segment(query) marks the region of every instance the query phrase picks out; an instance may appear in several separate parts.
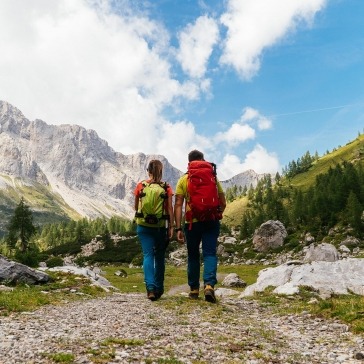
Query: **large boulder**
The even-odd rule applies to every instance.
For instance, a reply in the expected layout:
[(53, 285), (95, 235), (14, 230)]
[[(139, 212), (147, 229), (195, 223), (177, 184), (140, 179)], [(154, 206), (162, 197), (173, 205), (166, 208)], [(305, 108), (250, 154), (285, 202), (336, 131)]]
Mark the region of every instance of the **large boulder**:
[(287, 263), (274, 268), (268, 268), (259, 272), (257, 282), (247, 287), (240, 297), (250, 296), (257, 292), (263, 292), (268, 286), (276, 287), (272, 293), (289, 295), (298, 293), (299, 287), (304, 286), (311, 287), (315, 292), (316, 290), (323, 299), (329, 297), (333, 294), (348, 294), (352, 293), (364, 296), (364, 283), (363, 279), (364, 273), (364, 259), (349, 258), (333, 262), (318, 261), (307, 264), (293, 264)]
[(4, 282), (8, 284), (26, 283), (27, 284), (39, 284), (48, 282), (50, 279), (49, 275), (45, 273), (38, 270), (33, 269), (27, 266), (17, 262), (12, 261), (1, 255), (0, 256), (0, 282)]
[(279, 221), (269, 220), (261, 225), (260, 227), (255, 230), (253, 237), (253, 244), (255, 249), (260, 252), (265, 252), (283, 245), (284, 241), (287, 236), (287, 232), (283, 224)]
[(323, 261), (333, 262), (339, 260), (339, 254), (335, 246), (331, 244), (326, 243), (322, 243), (318, 245), (311, 244), (307, 250), (304, 258), (304, 262)]

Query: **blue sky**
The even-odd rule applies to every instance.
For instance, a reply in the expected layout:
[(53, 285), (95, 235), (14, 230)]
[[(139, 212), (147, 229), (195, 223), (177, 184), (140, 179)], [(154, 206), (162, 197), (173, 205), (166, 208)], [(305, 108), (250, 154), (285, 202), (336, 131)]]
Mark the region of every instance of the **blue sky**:
[(296, 160), (307, 151), (322, 154), (355, 138), (364, 131), (364, 1), (360, 0), (142, 0), (26, 0), (1, 0), (0, 5), (0, 98), (19, 108), (29, 120), (41, 119), (51, 124), (77, 124), (96, 131), (115, 150), (125, 154), (141, 152), (148, 154), (163, 154), (173, 165), (182, 170), (187, 167), (187, 153), (194, 148), (202, 150), (208, 159), (217, 163), (220, 179), (227, 179), (250, 168), (259, 173), (280, 171), (292, 160)]

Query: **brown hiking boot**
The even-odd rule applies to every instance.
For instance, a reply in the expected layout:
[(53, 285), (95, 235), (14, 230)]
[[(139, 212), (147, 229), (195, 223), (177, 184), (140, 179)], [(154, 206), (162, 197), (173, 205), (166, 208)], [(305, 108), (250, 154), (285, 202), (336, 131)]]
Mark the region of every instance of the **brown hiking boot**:
[(214, 289), (212, 286), (207, 284), (204, 289), (205, 300), (208, 302), (212, 303), (216, 303), (217, 300), (216, 299)]
[(199, 295), (199, 289), (191, 289), (190, 293), (189, 294), (189, 298), (192, 299), (198, 299)]

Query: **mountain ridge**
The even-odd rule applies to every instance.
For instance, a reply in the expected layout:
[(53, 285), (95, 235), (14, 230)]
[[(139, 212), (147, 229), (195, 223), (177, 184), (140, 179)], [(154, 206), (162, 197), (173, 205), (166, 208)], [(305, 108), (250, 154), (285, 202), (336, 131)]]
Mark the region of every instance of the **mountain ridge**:
[[(110, 217), (116, 215), (130, 219), (134, 214), (133, 191), (138, 181), (146, 178), (146, 167), (151, 159), (160, 159), (164, 166), (164, 177), (173, 187), (183, 173), (171, 165), (164, 155), (148, 155), (141, 153), (127, 155), (114, 151), (105, 140), (101, 139), (94, 130), (77, 125), (64, 124), (60, 125), (51, 125), (39, 119), (29, 121), (20, 110), (5, 101), (0, 101), (0, 212), (15, 206), (22, 195), (32, 209), (41, 213), (54, 213), (61, 218), (77, 218), (84, 217), (93, 218), (101, 216)], [(253, 171), (248, 171), (222, 182), (224, 189), (232, 184), (255, 185), (260, 176)]]

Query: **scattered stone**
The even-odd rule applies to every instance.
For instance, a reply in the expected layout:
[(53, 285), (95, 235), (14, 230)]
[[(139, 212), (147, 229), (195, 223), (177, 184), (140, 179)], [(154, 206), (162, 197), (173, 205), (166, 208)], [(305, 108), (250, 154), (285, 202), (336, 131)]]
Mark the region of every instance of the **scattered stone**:
[(115, 274), (117, 276), (122, 277), (124, 278), (128, 276), (127, 272), (125, 270), (121, 269), (122, 270), (115, 271), (114, 275)]
[(354, 358), (358, 360), (364, 360), (364, 354), (360, 352), (356, 352), (358, 353), (355, 353)]
[[(190, 299), (174, 296), (164, 296), (157, 302), (148, 301), (144, 294), (114, 294), (104, 298), (91, 299), (54, 306), (49, 305), (27, 314), (13, 314), (7, 317), (1, 317), (0, 363), (12, 364), (25, 363), (50, 364), (48, 353), (69, 353), (73, 355), (73, 362), (88, 364), (94, 361), (86, 353), (95, 352), (100, 359), (112, 351), (115, 355), (107, 361), (114, 364), (155, 362), (160, 361), (177, 361), (183, 363), (203, 362), (260, 364), (265, 363), (291, 363), (293, 357), (295, 363), (310, 364), (355, 364), (364, 359), (362, 338), (345, 330), (345, 326), (336, 321), (324, 320), (304, 313), (284, 315), (274, 313), (274, 309), (257, 301), (240, 299), (226, 296), (219, 296), (217, 306), (203, 301), (187, 303), (195, 306), (187, 311), (181, 309), (181, 301)], [(131, 341), (132, 345), (117, 344), (121, 337)]]
[(247, 283), (243, 280), (235, 273), (229, 273), (224, 279), (221, 284), (226, 287), (246, 287), (247, 285)]

